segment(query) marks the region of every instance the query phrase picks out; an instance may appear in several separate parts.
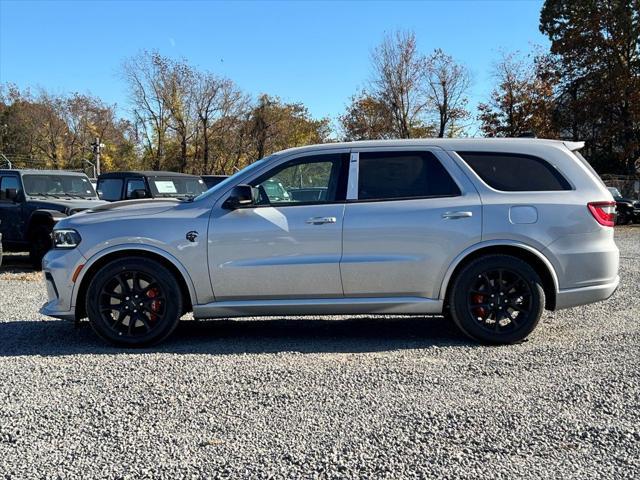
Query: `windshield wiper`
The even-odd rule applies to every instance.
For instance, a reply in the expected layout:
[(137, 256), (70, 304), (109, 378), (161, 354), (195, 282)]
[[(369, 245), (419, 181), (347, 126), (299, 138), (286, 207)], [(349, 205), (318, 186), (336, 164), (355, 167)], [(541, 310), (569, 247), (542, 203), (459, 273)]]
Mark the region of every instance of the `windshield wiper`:
[(61, 197), (55, 194), (50, 193), (36, 192), (28, 192), (28, 195), (31, 196), (39, 196), (46, 197), (61, 198)]
[(65, 194), (64, 195), (69, 197), (76, 198), (81, 198), (85, 199), (88, 198), (93, 198), (93, 197), (83, 194), (73, 193), (65, 192)]

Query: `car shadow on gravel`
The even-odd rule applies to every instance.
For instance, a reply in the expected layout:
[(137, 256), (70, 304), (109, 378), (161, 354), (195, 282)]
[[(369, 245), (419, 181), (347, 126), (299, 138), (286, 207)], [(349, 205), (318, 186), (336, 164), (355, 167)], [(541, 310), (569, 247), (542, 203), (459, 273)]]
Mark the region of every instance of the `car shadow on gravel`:
[(208, 354), (214, 355), (291, 352), (312, 353), (356, 353), (425, 348), (436, 346), (475, 346), (476, 344), (465, 339), (450, 322), (441, 317), (370, 317), (348, 318), (341, 320), (312, 318), (282, 319), (183, 321), (169, 339), (157, 346), (139, 349), (126, 349), (112, 347), (99, 340), (85, 321), (79, 329), (65, 321), (12, 321), (0, 323), (0, 357), (25, 356), (51, 356), (84, 354), (153, 353)]

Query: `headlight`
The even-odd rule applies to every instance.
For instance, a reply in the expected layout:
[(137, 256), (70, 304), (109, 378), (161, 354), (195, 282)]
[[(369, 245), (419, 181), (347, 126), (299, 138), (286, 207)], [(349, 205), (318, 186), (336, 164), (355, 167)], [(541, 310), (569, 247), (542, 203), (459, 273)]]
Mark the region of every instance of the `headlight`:
[(70, 229), (61, 229), (59, 230), (54, 230), (52, 234), (53, 244), (54, 248), (69, 249), (77, 247), (81, 241), (81, 237), (77, 231)]

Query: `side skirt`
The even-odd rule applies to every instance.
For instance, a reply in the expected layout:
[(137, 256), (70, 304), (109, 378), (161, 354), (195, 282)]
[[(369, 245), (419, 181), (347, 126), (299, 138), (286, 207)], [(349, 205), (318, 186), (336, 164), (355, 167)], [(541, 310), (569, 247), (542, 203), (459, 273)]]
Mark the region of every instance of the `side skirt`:
[(223, 301), (193, 306), (194, 318), (199, 319), (250, 316), (299, 315), (336, 315), (367, 314), (440, 314), (443, 310), (443, 301), (418, 297), (380, 297), (376, 298), (341, 298), (319, 299), (275, 300), (240, 301)]

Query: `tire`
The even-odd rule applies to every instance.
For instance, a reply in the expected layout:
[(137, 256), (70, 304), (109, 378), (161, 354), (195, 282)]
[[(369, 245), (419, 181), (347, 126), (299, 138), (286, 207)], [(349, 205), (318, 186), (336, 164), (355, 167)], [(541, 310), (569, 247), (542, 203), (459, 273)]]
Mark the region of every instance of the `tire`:
[(33, 268), (36, 270), (42, 270), (42, 260), (45, 254), (52, 248), (51, 229), (44, 226), (37, 226), (31, 236), (30, 241), (29, 258)]
[(619, 225), (626, 225), (631, 222), (631, 217), (626, 212), (622, 212), (617, 215), (616, 223)]
[(536, 327), (544, 310), (545, 296), (540, 277), (530, 265), (518, 258), (506, 255), (487, 255), (471, 262), (460, 271), (453, 284), (450, 297), (451, 315), (455, 324), (464, 334), (477, 341), (487, 344), (512, 344), (522, 342)]
[(112, 261), (100, 269), (91, 280), (86, 293), (86, 309), (90, 324), (98, 336), (115, 346), (126, 347), (142, 347), (156, 344), (167, 338), (177, 326), (181, 315), (183, 302), (180, 287), (172, 272), (156, 261), (140, 257), (130, 257)]

